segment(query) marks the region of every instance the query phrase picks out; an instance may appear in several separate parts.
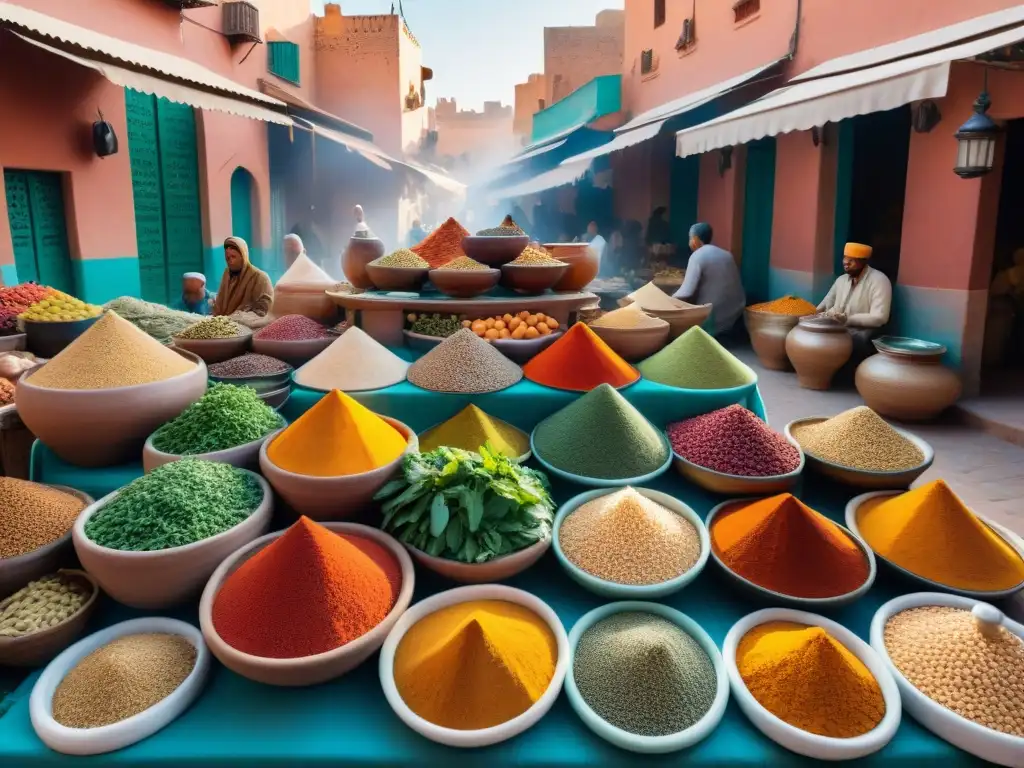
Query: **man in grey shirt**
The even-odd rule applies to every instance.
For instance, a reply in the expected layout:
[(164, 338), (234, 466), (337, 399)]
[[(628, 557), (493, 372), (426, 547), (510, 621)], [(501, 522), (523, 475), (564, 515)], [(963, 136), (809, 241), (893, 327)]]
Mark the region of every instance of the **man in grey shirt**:
[(684, 282), (673, 297), (698, 305), (713, 304), (712, 317), (715, 335), (730, 331), (743, 313), (746, 301), (739, 270), (732, 253), (712, 244), (713, 231), (710, 225), (702, 222), (693, 225), (689, 232), (689, 246), (692, 252), (686, 269)]

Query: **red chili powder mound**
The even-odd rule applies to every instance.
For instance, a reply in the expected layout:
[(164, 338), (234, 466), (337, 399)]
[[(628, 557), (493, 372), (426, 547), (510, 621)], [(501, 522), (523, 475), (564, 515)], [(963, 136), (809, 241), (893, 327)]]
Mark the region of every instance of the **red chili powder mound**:
[(446, 222), (435, 230), (422, 241), (410, 249), (430, 264), (431, 268), (438, 268), (455, 259), (466, 255), (462, 248), (462, 239), (471, 234), (455, 218), (449, 218)]
[(213, 603), (212, 618), (215, 629), (226, 643), (239, 651), (265, 658), (299, 658), (333, 650), (367, 633), (381, 622), (393, 608), (401, 585), (400, 565), (385, 547), (359, 536), (337, 534), (303, 516), (281, 536), (243, 564), (225, 580)]
[(523, 369), (526, 378), (539, 384), (558, 389), (587, 392), (605, 383), (617, 388), (633, 383), (640, 378), (640, 373), (616, 353), (584, 323), (576, 323), (560, 338), (526, 364)]
[(734, 475), (756, 477), (772, 476), (790, 473), (799, 466), (799, 451), (752, 412), (740, 405), (734, 405), (668, 425), (667, 433), (674, 451), (692, 463), (719, 472)]
[(843, 529), (787, 493), (751, 502), (741, 502), (719, 513), (711, 523), (710, 536), (713, 549), (724, 565), (739, 575), (764, 588), (790, 596), (805, 598), (826, 598), (845, 594), (859, 588), (869, 576), (868, 563), (860, 549)]

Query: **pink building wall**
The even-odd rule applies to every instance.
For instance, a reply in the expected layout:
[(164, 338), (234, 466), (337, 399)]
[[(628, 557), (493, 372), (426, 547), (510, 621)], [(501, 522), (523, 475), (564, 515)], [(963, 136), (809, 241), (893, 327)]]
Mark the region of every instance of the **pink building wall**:
[(515, 85), (514, 123), (513, 130), (516, 137), (524, 144), (528, 143), (532, 132), (532, 116), (546, 106), (548, 84), (545, 75), (536, 73), (530, 75), (526, 82)]
[(598, 13), (593, 26), (549, 27), (544, 28), (544, 45), (546, 89), (546, 102), (548, 107), (565, 97), (594, 78), (605, 74), (619, 74), (622, 70), (623, 61), (625, 12), (610, 10)]

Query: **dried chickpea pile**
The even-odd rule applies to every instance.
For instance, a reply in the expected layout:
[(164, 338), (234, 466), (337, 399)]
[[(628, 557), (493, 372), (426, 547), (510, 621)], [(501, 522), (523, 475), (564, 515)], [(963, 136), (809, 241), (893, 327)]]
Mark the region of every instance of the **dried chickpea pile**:
[(77, 497), (40, 484), (8, 477), (0, 477), (0, 559), (16, 557), (31, 552), (64, 536), (70, 529), (78, 515), (85, 508), (85, 502)]
[(32, 582), (0, 602), (0, 637), (17, 637), (48, 629), (62, 623), (73, 616), (85, 605), (91, 593), (81, 582), (54, 573)]
[(473, 320), (462, 320), (462, 326), (469, 329), (478, 336), (487, 340), (506, 339), (522, 340), (527, 339), (533, 339), (550, 334), (559, 328), (559, 322), (555, 319), (540, 313), (531, 313), (524, 310), (515, 315), (507, 314)]
[(1002, 627), (982, 628), (969, 610), (948, 607), (929, 606), (902, 611), (890, 618), (884, 629), (885, 647), (893, 663), (912, 685), (931, 699), (969, 720), (997, 731), (1024, 738), (1024, 642)]

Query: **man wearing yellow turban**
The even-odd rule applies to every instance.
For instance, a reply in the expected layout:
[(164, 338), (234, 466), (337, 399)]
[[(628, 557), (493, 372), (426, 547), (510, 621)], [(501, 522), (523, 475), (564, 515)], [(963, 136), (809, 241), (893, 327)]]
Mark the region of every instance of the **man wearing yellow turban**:
[(837, 279), (824, 299), (817, 307), (818, 311), (846, 325), (854, 341), (854, 359), (865, 357), (872, 352), (870, 341), (889, 320), (892, 300), (892, 287), (888, 276), (868, 265), (873, 250), (870, 246), (851, 242), (845, 244), (843, 264), (844, 274)]

